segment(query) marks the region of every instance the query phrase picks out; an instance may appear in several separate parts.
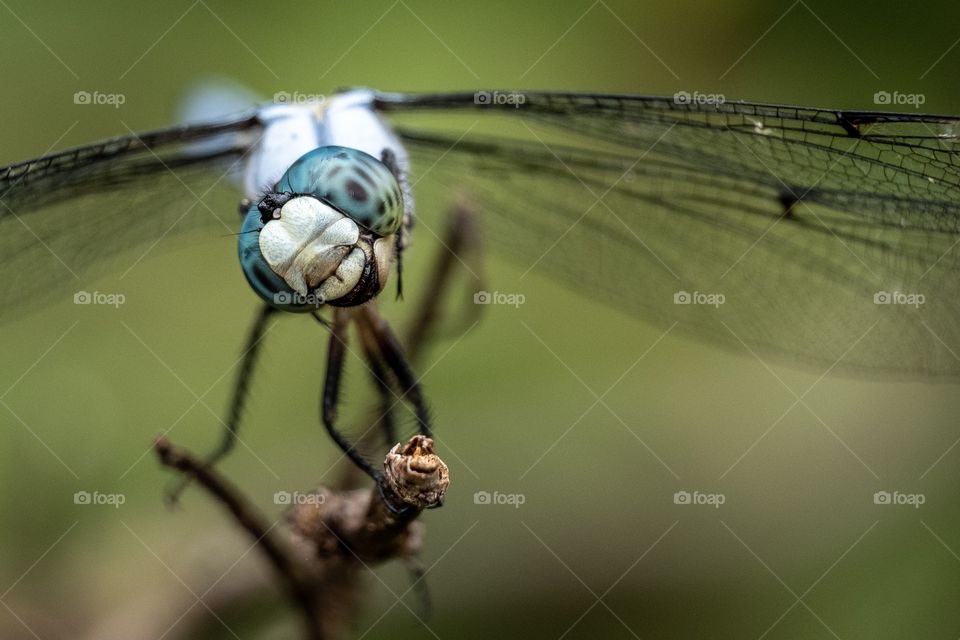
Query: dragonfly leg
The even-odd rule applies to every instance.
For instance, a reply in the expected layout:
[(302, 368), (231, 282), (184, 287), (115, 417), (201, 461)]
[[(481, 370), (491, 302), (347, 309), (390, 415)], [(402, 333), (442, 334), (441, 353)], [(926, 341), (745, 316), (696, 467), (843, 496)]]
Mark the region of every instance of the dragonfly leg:
[(384, 437), (386, 446), (390, 447), (397, 443), (396, 425), (392, 409), (394, 395), (390, 388), (389, 374), (383, 362), (383, 358), (373, 337), (361, 329), (360, 334), (364, 349), (366, 359), (373, 383), (379, 397), (378, 418), (372, 427), (380, 426)]
[(336, 427), (337, 410), (345, 356), (347, 350), (348, 330), (351, 319), (351, 309), (339, 308), (334, 311), (330, 340), (328, 344), (327, 367), (323, 392), (321, 412), (324, 425), (329, 435), (343, 452), (354, 464), (377, 482), (381, 482), (382, 474), (376, 470)]
[[(423, 287), (423, 298), (417, 306), (417, 311), (407, 333), (405, 343), (412, 360), (416, 360), (425, 342), (435, 331), (442, 300), (452, 287), (452, 280), (459, 265), (467, 271), (475, 291), (483, 290), (483, 278), (481, 242), (476, 208), (464, 198), (453, 204), (448, 214), (448, 221), (440, 248), (429, 271), (431, 280)], [(467, 308), (458, 326), (467, 327), (474, 323), (484, 307), (473, 303), (473, 295), (463, 296)]]
[(397, 284), (396, 295), (397, 299), (403, 299), (403, 255), (409, 240), (415, 220), (415, 212), (411, 181), (408, 171), (401, 164), (392, 150), (385, 148), (381, 154), (381, 161), (391, 172), (397, 180), (400, 186), (404, 203), (404, 216), (403, 223), (395, 235), (395, 262), (397, 274), (396, 278)]
[[(347, 329), (350, 322), (355, 322), (378, 396), (379, 424), (388, 447), (397, 441), (395, 414), (390, 410), (398, 398), (405, 399), (413, 405), (421, 435), (431, 435), (430, 420), (425, 399), (409, 362), (420, 356), (425, 343), (433, 333), (440, 315), (440, 307), (459, 265), (465, 265), (479, 287), (481, 270), (477, 264), (480, 244), (475, 209), (465, 199), (452, 206), (443, 240), (444, 247), (438, 252), (431, 270), (432, 277), (424, 296), (416, 305), (415, 318), (408, 335), (406, 353), (388, 324), (379, 314), (372, 303), (352, 310), (335, 309), (333, 324), (323, 323), (332, 332), (328, 357), (327, 379), (324, 391), (324, 423), (330, 435), (344, 453), (354, 462), (356, 467), (380, 483), (380, 476), (340, 432), (336, 426), (339, 383), (346, 351)], [(469, 304), (474, 316), (479, 312), (478, 305)]]
[(402, 397), (406, 397), (413, 406), (418, 423), (418, 429), (420, 434), (432, 437), (429, 414), (424, 396), (416, 377), (398, 340), (386, 320), (378, 313), (373, 305), (366, 305), (358, 309), (357, 318), (362, 328), (374, 338), (384, 362), (394, 375)]
[[(264, 303), (256, 315), (249, 331), (243, 351), (241, 366), (234, 384), (230, 407), (220, 444), (204, 459), (207, 466), (214, 464), (232, 450), (236, 443), (238, 430), (248, 392), (269, 320), (277, 310)], [(168, 502), (176, 503), (180, 495), (189, 483), (192, 477), (187, 475), (168, 492)]]

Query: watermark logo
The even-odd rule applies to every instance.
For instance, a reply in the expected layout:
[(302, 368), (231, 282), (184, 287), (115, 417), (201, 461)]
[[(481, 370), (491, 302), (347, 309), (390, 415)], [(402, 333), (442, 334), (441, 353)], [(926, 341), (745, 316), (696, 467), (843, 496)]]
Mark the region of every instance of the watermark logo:
[(891, 492), (885, 491), (876, 491), (873, 496), (873, 502), (877, 505), (903, 505), (912, 506), (917, 509), (926, 502), (925, 494), (919, 493), (913, 494), (896, 491)]
[(319, 307), (325, 304), (327, 300), (322, 296), (314, 292), (303, 295), (297, 292), (289, 292), (283, 291), (274, 294), (273, 298), (275, 304), (289, 306), (308, 306)]
[(720, 93), (709, 94), (705, 94), (698, 91), (691, 92), (685, 91), (679, 91), (674, 94), (673, 99), (675, 104), (682, 105), (716, 105), (723, 104), (726, 100), (725, 95)]
[(491, 92), (483, 91), (479, 91), (474, 94), (474, 103), (481, 106), (494, 105), (510, 105), (517, 109), (526, 102), (526, 96), (522, 93), (512, 92), (504, 93), (497, 91)]
[(919, 93), (902, 93), (898, 91), (889, 92), (889, 91), (882, 90), (876, 92), (873, 97), (873, 101), (877, 105), (904, 106), (911, 106), (918, 108), (925, 103), (926, 99), (925, 94)]
[(126, 98), (124, 94), (118, 93), (102, 93), (98, 91), (89, 92), (81, 90), (76, 92), (73, 97), (74, 104), (81, 105), (109, 105), (118, 108), (126, 102)]
[(925, 298), (924, 294), (895, 291), (890, 292), (886, 291), (876, 291), (873, 296), (874, 304), (881, 305), (898, 305), (913, 306), (917, 308), (925, 303)]
[(725, 494), (719, 493), (704, 493), (696, 490), (692, 492), (682, 490), (674, 493), (673, 498), (674, 504), (681, 505), (705, 505), (712, 506), (717, 509), (726, 502), (726, 498)]
[(125, 503), (126, 499), (125, 495), (121, 493), (102, 493), (98, 491), (89, 492), (87, 491), (76, 491), (73, 496), (73, 503), (79, 505), (109, 505), (118, 508)]
[(720, 293), (710, 293), (695, 291), (691, 293), (686, 291), (681, 290), (674, 293), (673, 298), (674, 304), (681, 305), (698, 305), (713, 306), (716, 308), (725, 303), (726, 299), (724, 294)]
[(326, 498), (324, 494), (281, 491), (277, 491), (274, 495), (273, 500), (276, 505), (319, 505), (324, 503)]
[(503, 493), (496, 491), (490, 492), (486, 491), (476, 491), (473, 498), (474, 504), (481, 505), (509, 505), (518, 508), (526, 502), (526, 498), (524, 494)]
[(474, 293), (473, 300), (474, 304), (483, 305), (508, 305), (516, 308), (525, 303), (525, 295), (517, 293), (505, 293), (497, 291), (492, 292), (482, 291), (478, 291)]
[(326, 102), (326, 96), (322, 94), (303, 93), (298, 91), (291, 92), (283, 91), (278, 91), (273, 96), (273, 104), (282, 104), (297, 105), (321, 103)]
[(81, 291), (74, 293), (73, 300), (74, 304), (81, 305), (101, 305), (112, 306), (116, 308), (125, 303), (125, 295), (120, 293), (107, 293), (96, 291), (93, 292)]

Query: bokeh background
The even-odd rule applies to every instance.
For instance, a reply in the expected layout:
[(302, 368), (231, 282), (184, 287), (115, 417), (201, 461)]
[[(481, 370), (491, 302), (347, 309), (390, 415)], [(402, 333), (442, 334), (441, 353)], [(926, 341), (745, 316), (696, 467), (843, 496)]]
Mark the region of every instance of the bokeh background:
[[(354, 637), (691, 638), (954, 638), (960, 635), (960, 461), (957, 386), (945, 383), (860, 380), (774, 366), (775, 373), (811, 407), (803, 406), (750, 354), (719, 350), (656, 328), (590, 301), (535, 275), (517, 284), (521, 270), (490, 255), (485, 266), (492, 290), (522, 291), (528, 301), (522, 308), (489, 307), (481, 323), (461, 338), (438, 340), (424, 358), (424, 384), (434, 409), (441, 449), (455, 477), (446, 507), (428, 514), (427, 562), (435, 608), (425, 630), (408, 608), (416, 605), (402, 566), (376, 567)], [(667, 94), (685, 90), (763, 101), (870, 109), (878, 89), (925, 95), (924, 111), (960, 113), (960, 10), (955, 3), (753, 2), (380, 2), (31, 2), (0, 2), (1, 113), (0, 164), (126, 132), (173, 124), (178, 100), (189, 87), (212, 76), (235, 78), (266, 98), (279, 91), (316, 94), (355, 84), (402, 91), (490, 88), (562, 89)], [(250, 541), (198, 490), (187, 492), (179, 510), (165, 509), (161, 493), (170, 479), (147, 451), (157, 432), (201, 451), (216, 442), (243, 336), (256, 304), (236, 266), (234, 238), (192, 236), (153, 248), (121, 282), (119, 275), (144, 252), (140, 247), (117, 259), (117, 269), (81, 283), (84, 290), (125, 293), (123, 307), (75, 307), (69, 297), (5, 323), (0, 334), (0, 605), (0, 636), (7, 638), (289, 638), (300, 621), (273, 592), (269, 573)], [(272, 329), (252, 392), (241, 447), (221, 468), (271, 515), (281, 514), (273, 495), (336, 480), (338, 457), (318, 425), (317, 406), (327, 336), (314, 323), (293, 317)], [(263, 593), (211, 620), (196, 598), (228, 598), (259, 579)], [(407, 286), (414, 300), (436, 247), (425, 235), (409, 256)], [(361, 415), (369, 397), (365, 376), (354, 367), (346, 394), (350, 416)], [(124, 94), (122, 107), (74, 104), (76, 90)], [(674, 504), (675, 491), (724, 494), (721, 508)], [(874, 505), (874, 491), (923, 494), (921, 507)], [(427, 224), (440, 225), (447, 198), (431, 191), (419, 205)], [(120, 506), (74, 504), (77, 490), (124, 496)], [(524, 496), (521, 506), (475, 504), (477, 491)], [(402, 327), (412, 304), (388, 302), (385, 311)], [(24, 300), (33, 295), (29, 273), (3, 273), (21, 283)], [(211, 195), (209, 205), (232, 211), (235, 195)]]

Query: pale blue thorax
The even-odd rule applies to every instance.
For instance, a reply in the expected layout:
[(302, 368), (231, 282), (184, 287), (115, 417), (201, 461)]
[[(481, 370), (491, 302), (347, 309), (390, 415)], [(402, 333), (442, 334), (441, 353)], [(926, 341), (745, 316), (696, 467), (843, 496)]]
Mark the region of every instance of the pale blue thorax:
[(264, 126), (262, 137), (251, 153), (244, 175), (244, 189), (246, 197), (253, 200), (275, 184), (295, 161), (317, 147), (332, 145), (358, 149), (380, 160), (385, 149), (391, 152), (401, 170), (407, 172), (408, 156), (396, 135), (373, 108), (374, 93), (366, 89), (357, 89), (327, 97), (324, 101), (302, 104), (268, 104), (261, 106), (258, 115)]

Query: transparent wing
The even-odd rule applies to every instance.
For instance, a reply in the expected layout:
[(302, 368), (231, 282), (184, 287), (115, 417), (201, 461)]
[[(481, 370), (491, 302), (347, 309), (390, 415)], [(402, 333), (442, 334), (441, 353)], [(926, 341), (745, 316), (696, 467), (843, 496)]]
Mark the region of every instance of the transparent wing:
[[(853, 372), (956, 376), (960, 368), (960, 156), (957, 152), (957, 117), (812, 109), (738, 102), (709, 105), (652, 97), (505, 93), (475, 100), (475, 94), (381, 95), (377, 105), (396, 122), (422, 178), (419, 187), (464, 185), (483, 205), (489, 246), (515, 259), (526, 273), (544, 273), (585, 295), (661, 324), (745, 351), (774, 352), (795, 362)], [(523, 280), (506, 286), (523, 292)]]
[(69, 290), (81, 289), (85, 278), (93, 274), (119, 252), (174, 236), (190, 229), (212, 227), (220, 233), (236, 232), (235, 216), (209, 210), (203, 200), (217, 187), (235, 188), (227, 176), (255, 140), (260, 128), (254, 113), (235, 118), (120, 137), (56, 153), (0, 169), (0, 251), (7, 276), (0, 281), (0, 313), (13, 314)]

